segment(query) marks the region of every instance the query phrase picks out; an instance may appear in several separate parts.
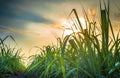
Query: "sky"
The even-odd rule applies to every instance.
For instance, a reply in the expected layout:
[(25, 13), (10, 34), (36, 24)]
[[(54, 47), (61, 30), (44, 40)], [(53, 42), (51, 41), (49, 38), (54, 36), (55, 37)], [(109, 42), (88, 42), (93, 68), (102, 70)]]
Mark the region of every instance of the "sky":
[[(55, 44), (56, 42), (56, 38), (62, 36), (63, 32), (64, 29), (63, 24), (69, 14), (74, 7), (77, 11), (80, 17), (84, 16), (83, 15), (82, 13), (81, 4), (82, 4), (86, 11), (87, 13), (90, 9), (94, 9), (96, 13), (99, 12), (99, 0), (0, 0), (0, 38), (3, 38), (8, 35), (12, 35), (15, 39), (17, 43), (17, 46), (23, 50), (23, 54), (26, 56), (28, 56), (36, 53), (33, 51), (29, 52), (30, 49), (34, 50), (33, 47), (36, 46), (43, 47), (41, 46)], [(120, 8), (119, 3), (120, 5), (120, 0), (110, 0), (110, 16), (112, 21), (113, 21), (112, 23), (114, 27), (113, 27), (115, 32), (119, 30), (120, 30)], [(100, 17), (96, 15), (96, 19)], [(13, 40), (8, 40), (8, 42), (12, 41)], [(14, 42), (10, 43), (13, 45)], [(104, 0), (106, 1), (108, 0)]]

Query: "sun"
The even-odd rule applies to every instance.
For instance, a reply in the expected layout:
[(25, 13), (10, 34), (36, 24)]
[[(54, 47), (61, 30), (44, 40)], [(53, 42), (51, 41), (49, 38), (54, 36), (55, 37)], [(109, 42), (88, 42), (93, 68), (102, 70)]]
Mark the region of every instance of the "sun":
[[(64, 26), (64, 36), (69, 35), (73, 33), (73, 31), (76, 32), (80, 32), (79, 26), (77, 25), (79, 25), (78, 22), (76, 22), (77, 20), (75, 18), (74, 20), (70, 21), (72, 20), (64, 20), (62, 23), (63, 28)], [(86, 23), (84, 18), (82, 17), (79, 18), (79, 19), (83, 29), (86, 29)], [(76, 24), (76, 27), (75, 25)]]

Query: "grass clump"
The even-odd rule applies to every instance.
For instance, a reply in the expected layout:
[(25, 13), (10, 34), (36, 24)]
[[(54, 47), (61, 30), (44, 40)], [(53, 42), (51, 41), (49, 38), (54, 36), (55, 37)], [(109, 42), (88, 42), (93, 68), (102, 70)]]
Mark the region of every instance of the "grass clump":
[(57, 78), (55, 77), (60, 78), (62, 74), (60, 66), (60, 48), (58, 48), (51, 46), (47, 46), (42, 49), (41, 50), (40, 55), (31, 56), (34, 58), (34, 59), (32, 63), (31, 63), (29, 67), (28, 65), (27, 72), (28, 76), (34, 76), (34, 78), (40, 78), (38, 77), (43, 78)]
[(16, 76), (14, 75), (20, 72), (23, 72), (25, 69), (25, 67), (22, 61), (21, 62), (21, 57), (19, 55), (19, 50), (15, 51), (15, 48), (11, 48), (3, 42), (8, 38), (12, 38), (14, 40), (12, 36), (7, 36), (3, 39), (0, 39), (0, 78), (6, 78), (11, 77), (11, 78)]

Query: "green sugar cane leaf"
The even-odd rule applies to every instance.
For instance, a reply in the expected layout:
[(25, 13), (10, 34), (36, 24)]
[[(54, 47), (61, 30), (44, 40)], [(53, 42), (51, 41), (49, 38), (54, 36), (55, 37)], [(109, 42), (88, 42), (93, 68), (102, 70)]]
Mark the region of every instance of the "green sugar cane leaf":
[(61, 57), (60, 59), (62, 72), (63, 76), (63, 78), (66, 78), (65, 72), (66, 73), (65, 65), (65, 61), (64, 57)]
[(91, 78), (94, 78), (89, 72), (80, 67), (78, 68)]
[(41, 62), (45, 60), (46, 59), (41, 59), (41, 61), (39, 61), (35, 64), (31, 66), (28, 70), (29, 71), (33, 70), (34, 68), (38, 66)]
[(64, 55), (66, 45), (69, 39), (69, 37), (72, 35), (68, 35), (64, 38), (63, 43), (62, 49), (61, 52), (62, 50), (62, 55)]
[(55, 59), (49, 64), (47, 65), (49, 66), (47, 66), (45, 74), (47, 75), (48, 74), (50, 69), (54, 63), (55, 63), (57, 59)]
[(119, 68), (120, 68), (120, 63), (116, 63), (114, 67), (107, 73), (110, 74), (114, 73), (115, 70)]
[(77, 46), (74, 40), (72, 39), (70, 39), (69, 42), (72, 47), (76, 50), (77, 50)]
[(77, 71), (77, 68), (73, 68), (67, 72), (66, 77), (68, 78), (69, 76)]
[(17, 44), (15, 40), (11, 35), (7, 35), (2, 41), (3, 43), (6, 39), (10, 38)]
[(77, 13), (76, 9), (72, 9), (71, 14), (70, 12), (69, 16), (74, 12), (75, 15), (78, 23), (81, 29), (82, 32), (83, 30), (83, 28), (81, 23), (79, 19), (79, 17)]

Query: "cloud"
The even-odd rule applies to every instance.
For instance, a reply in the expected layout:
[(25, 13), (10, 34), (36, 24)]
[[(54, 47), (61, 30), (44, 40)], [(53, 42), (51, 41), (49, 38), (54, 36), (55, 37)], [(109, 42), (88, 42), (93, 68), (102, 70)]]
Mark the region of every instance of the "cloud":
[(0, 25), (0, 30), (10, 33), (13, 33), (24, 36), (31, 34), (34, 35), (38, 35), (41, 34), (35, 31), (24, 30), (20, 30), (12, 28), (7, 27)]
[[(27, 11), (27, 8), (29, 8), (28, 6), (31, 6), (27, 4), (29, 4), (32, 2), (28, 2), (26, 5), (23, 3), (24, 2), (25, 2), (25, 0), (22, 0), (24, 1), (23, 2), (21, 1), (15, 0), (10, 0), (12, 1), (8, 0), (1, 0), (0, 3), (0, 17), (13, 19), (17, 20), (21, 20), (35, 22), (48, 23), (52, 23), (53, 21), (49, 19), (44, 18), (41, 14), (38, 15), (32, 12)], [(22, 10), (24, 9), (21, 9), (22, 6), (22, 8), (26, 8), (26, 9)]]
[[(8, 33), (9, 35), (13, 35), (13, 37), (19, 42), (17, 43), (24, 44), (24, 46), (32, 46), (30, 47), (37, 45), (42, 47), (42, 45), (46, 45), (50, 44), (55, 40), (57, 39), (55, 38), (59, 36), (57, 35), (62, 33), (61, 32), (59, 29), (55, 29), (51, 28), (48, 29), (48, 26), (47, 26), (43, 24), (42, 23), (43, 27), (41, 27), (37, 26), (42, 24), (38, 23), (30, 23), (25, 25), (27, 26), (25, 27), (28, 27), (27, 30), (20, 30), (12, 28), (10, 28), (3, 26), (0, 25), (0, 33), (1, 31), (0, 35), (4, 32)], [(3, 32), (1, 32), (2, 29)]]
[(7, 13), (3, 11), (1, 12), (0, 13), (0, 17), (9, 18), (16, 19), (17, 20), (21, 20), (35, 22), (48, 23), (52, 23), (52, 20), (47, 19), (40, 15), (32, 14), (34, 13), (24, 12), (20, 14), (17, 14), (13, 12), (14, 13), (10, 12)]
[(13, 28), (10, 28), (0, 25), (0, 30), (5, 32), (9, 34), (11, 33), (12, 34), (13, 33), (21, 35), (25, 35), (27, 33), (25, 31), (17, 30)]
[[(51, 33), (60, 33), (62, 31), (61, 28), (57, 27), (55, 23), (55, 25), (53, 24), (48, 24), (34, 23), (30, 23), (30, 22), (27, 24), (25, 24), (26, 30), (17, 29), (9, 27), (8, 27), (1, 25), (0, 24), (0, 29), (1, 35), (3, 32), (7, 32), (6, 33), (15, 35), (18, 39), (19, 38), (23, 37), (23, 39), (26, 38), (30, 38), (37, 37), (41, 39), (47, 38), (46, 37), (45, 33), (46, 34), (50, 34), (48, 35), (50, 36), (54, 35)], [(48, 36), (47, 37), (48, 39)]]

